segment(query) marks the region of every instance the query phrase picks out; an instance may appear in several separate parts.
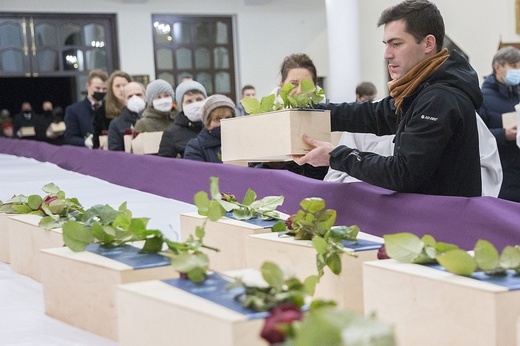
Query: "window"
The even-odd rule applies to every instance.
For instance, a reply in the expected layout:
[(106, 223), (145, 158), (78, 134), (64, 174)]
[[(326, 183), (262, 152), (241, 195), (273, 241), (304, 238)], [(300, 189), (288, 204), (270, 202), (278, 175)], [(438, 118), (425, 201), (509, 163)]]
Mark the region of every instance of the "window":
[(174, 88), (179, 84), (184, 77), (190, 77), (204, 85), (209, 94), (223, 94), (235, 100), (236, 91), (235, 82), (235, 71), (233, 37), (233, 18), (229, 16), (218, 17), (202, 16), (153, 15), (152, 16), (155, 68), (157, 78), (163, 79), (172, 84)]

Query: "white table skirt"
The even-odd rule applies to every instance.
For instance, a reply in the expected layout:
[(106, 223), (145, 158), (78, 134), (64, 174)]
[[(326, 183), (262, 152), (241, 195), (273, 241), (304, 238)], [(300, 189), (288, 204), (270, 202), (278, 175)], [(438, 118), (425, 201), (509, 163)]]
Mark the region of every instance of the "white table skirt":
[[(180, 227), (179, 213), (196, 211), (195, 206), (185, 203), (109, 183), (102, 180), (62, 169), (53, 164), (39, 162), (32, 159), (0, 154), (0, 200), (4, 201), (16, 194), (28, 195), (33, 194), (43, 195), (42, 186), (51, 182), (59, 186), (70, 197), (76, 197), (87, 208), (96, 204), (108, 204), (115, 208), (125, 201), (135, 217), (150, 217), (149, 228), (159, 229), (170, 239), (177, 240)], [(43, 289), (41, 284), (27, 277), (13, 272), (7, 264), (0, 263), (0, 345), (100, 345), (117, 345), (112, 341), (82, 330), (52, 318), (44, 314)]]

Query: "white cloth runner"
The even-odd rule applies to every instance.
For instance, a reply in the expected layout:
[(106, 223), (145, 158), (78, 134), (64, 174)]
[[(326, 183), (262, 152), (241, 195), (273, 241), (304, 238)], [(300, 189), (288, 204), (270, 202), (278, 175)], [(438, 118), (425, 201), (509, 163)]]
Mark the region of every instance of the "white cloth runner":
[[(52, 182), (59, 186), (69, 197), (76, 197), (86, 208), (96, 204), (108, 204), (115, 208), (125, 201), (135, 217), (150, 217), (149, 228), (159, 229), (170, 239), (177, 240), (180, 228), (179, 214), (196, 211), (195, 206), (185, 203), (109, 183), (99, 179), (64, 170), (51, 163), (42, 163), (32, 159), (22, 158), (10, 155), (0, 154), (0, 200), (5, 201), (15, 194), (45, 194), (41, 189), (45, 184)], [(89, 345), (103, 346), (118, 344), (112, 341), (82, 330), (47, 316), (44, 312), (43, 289), (41, 284), (27, 277), (13, 272), (7, 264), (0, 263), (0, 345), (50, 345), (54, 346)]]

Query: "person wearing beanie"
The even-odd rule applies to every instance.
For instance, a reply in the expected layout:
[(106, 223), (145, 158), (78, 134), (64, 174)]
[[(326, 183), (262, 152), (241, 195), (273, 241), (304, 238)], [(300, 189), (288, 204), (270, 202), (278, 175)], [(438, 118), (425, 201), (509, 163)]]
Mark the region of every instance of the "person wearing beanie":
[(147, 107), (143, 113), (143, 117), (136, 122), (134, 130), (139, 133), (148, 132), (165, 131), (174, 123), (174, 117), (179, 113), (173, 105), (175, 94), (171, 85), (166, 80), (158, 79), (148, 84), (146, 88), (147, 102)]
[(207, 162), (222, 163), (221, 156), (221, 143), (220, 120), (228, 118), (235, 117), (235, 105), (231, 99), (223, 95), (216, 94), (207, 98), (201, 109), (201, 114), (204, 127), (196, 137), (189, 140), (186, 146), (184, 157), (186, 159)]
[(179, 112), (175, 117), (173, 125), (164, 131), (160, 145), (158, 155), (165, 157), (184, 157), (184, 152), (187, 142), (191, 139), (196, 137), (203, 128), (202, 116), (200, 111), (202, 105), (207, 97), (207, 92), (203, 85), (193, 80), (189, 80), (178, 85), (175, 92), (177, 108)]

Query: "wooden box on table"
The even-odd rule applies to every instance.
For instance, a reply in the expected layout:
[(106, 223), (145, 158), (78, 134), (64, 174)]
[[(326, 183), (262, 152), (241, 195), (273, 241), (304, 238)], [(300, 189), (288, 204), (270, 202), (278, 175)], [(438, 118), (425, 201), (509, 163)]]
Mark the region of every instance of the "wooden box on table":
[(163, 131), (157, 131), (155, 132), (146, 132), (138, 134), (132, 141), (132, 153), (142, 155), (145, 154), (157, 154), (159, 151), (160, 143), (162, 139)]
[(29, 214), (20, 214), (8, 216), (10, 259), (11, 269), (20, 274), (28, 276), (39, 282), (41, 281), (41, 259), (40, 250), (42, 249), (59, 247), (64, 245), (61, 228), (46, 230), (38, 226), (39, 222), (42, 218), (41, 216)]
[[(142, 269), (137, 269), (133, 266), (91, 251), (75, 252), (66, 247), (42, 250), (42, 280), (44, 296), (45, 313), (52, 317), (101, 336), (118, 341), (117, 318), (116, 287), (120, 284), (149, 280), (171, 278), (178, 277), (177, 273), (170, 264), (169, 258), (159, 255), (155, 255), (150, 259), (151, 254), (146, 256), (150, 263)], [(122, 251), (121, 255), (131, 258), (136, 257), (137, 248), (127, 246), (126, 249), (117, 248), (106, 251), (117, 255), (117, 251)], [(128, 254), (126, 250), (132, 250)]]
[[(377, 260), (377, 252), (382, 243), (382, 239), (365, 233), (360, 232), (358, 239), (358, 250), (355, 250), (356, 245), (349, 242), (346, 246), (352, 246), (351, 252), (358, 257), (351, 256), (346, 253), (341, 255), (342, 271), (339, 276), (334, 274), (327, 268), (316, 289), (315, 297), (337, 301), (339, 307), (359, 313), (364, 313), (363, 297), (362, 262)], [(260, 268), (264, 261), (273, 261), (293, 272), (301, 280), (311, 275), (317, 275), (316, 255), (317, 253), (310, 240), (296, 240), (290, 236), (280, 237), (278, 233), (268, 233), (249, 236), (246, 245), (246, 264), (248, 268)]]
[[(227, 217), (224, 217), (215, 222), (208, 220), (205, 227), (205, 234), (204, 243), (209, 246), (219, 249), (219, 252), (208, 250), (204, 252), (209, 256), (211, 269), (218, 271), (224, 271), (241, 269), (246, 268), (246, 249), (245, 244), (248, 236), (255, 234), (270, 233), (271, 229), (268, 225), (272, 225), (275, 221), (267, 223), (260, 222), (256, 224)], [(196, 212), (181, 214), (180, 219), (182, 241), (186, 240), (190, 234), (194, 234), (197, 226), (201, 225), (206, 221), (206, 217), (200, 215)]]
[(0, 213), (0, 262), (6, 263), (10, 263), (10, 253), (9, 232), (9, 225), (8, 218), (11, 214)]
[[(499, 346), (510, 345), (518, 345), (516, 334), (516, 325), (520, 312), (520, 278), (513, 274), (498, 278), (494, 283), (453, 274), (444, 270), (422, 265), (403, 263), (391, 260), (364, 262), (365, 311), (369, 313), (374, 312), (379, 320), (393, 324), (395, 328), (397, 341), (400, 346), (415, 345), (495, 345)], [(507, 281), (511, 287), (504, 287), (500, 283)], [(486, 277), (486, 274), (478, 273), (479, 277)]]
[[(265, 346), (269, 345), (259, 335), (264, 322), (265, 314), (259, 314), (243, 309), (233, 309), (238, 303), (234, 298), (234, 293), (228, 291), (224, 288), (225, 284), (220, 276), (211, 274), (206, 281), (200, 284), (194, 284), (186, 279), (181, 279), (161, 281), (157, 280), (118, 286), (118, 309), (120, 340), (120, 345), (133, 345), (137, 346), (150, 344), (159, 345), (169, 345), (198, 346), (202, 345), (223, 346)], [(214, 283), (217, 279), (221, 283)]]

